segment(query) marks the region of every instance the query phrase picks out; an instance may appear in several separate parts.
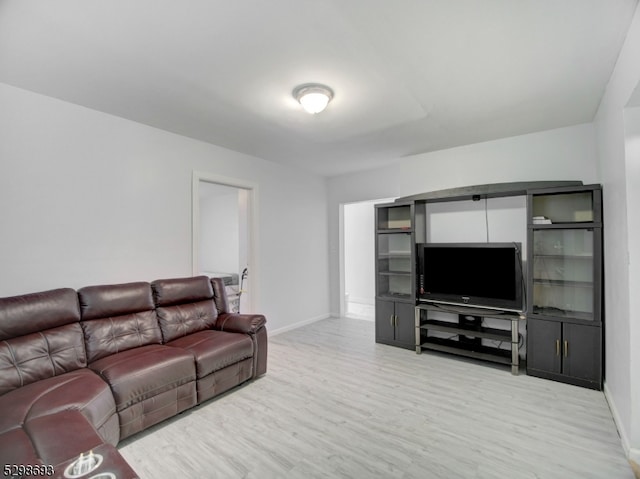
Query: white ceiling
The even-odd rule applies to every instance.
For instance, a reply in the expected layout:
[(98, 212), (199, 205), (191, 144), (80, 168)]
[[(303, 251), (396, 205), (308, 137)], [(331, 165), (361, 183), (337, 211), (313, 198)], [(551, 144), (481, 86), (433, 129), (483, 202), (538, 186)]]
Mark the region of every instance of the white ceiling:
[[(141, 0), (0, 0), (0, 81), (234, 150), (330, 176), (382, 165), (408, 155), (592, 121), (612, 71), (638, 0)], [(290, 95), (295, 86), (310, 82), (326, 83), (336, 94), (326, 111), (314, 117), (304, 112)]]

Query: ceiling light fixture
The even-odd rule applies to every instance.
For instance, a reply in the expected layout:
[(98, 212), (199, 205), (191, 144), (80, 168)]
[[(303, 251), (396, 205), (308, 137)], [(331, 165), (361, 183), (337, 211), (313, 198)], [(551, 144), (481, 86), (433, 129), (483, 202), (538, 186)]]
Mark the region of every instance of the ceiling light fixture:
[(319, 84), (306, 84), (296, 87), (293, 91), (293, 96), (309, 114), (316, 114), (321, 112), (325, 109), (329, 102), (333, 97), (333, 91), (327, 86)]

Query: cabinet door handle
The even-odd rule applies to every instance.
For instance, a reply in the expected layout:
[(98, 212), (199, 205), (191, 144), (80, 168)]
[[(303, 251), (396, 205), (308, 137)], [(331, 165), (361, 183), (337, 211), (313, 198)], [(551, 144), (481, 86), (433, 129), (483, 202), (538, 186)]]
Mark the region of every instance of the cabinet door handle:
[(390, 317), (390, 326), (393, 327), (394, 327), (394, 317), (393, 313)]
[(560, 356), (560, 340), (556, 340), (556, 355), (559, 356)]
[(568, 342), (566, 339), (564, 342), (564, 356), (567, 357), (568, 355)]
[(397, 322), (398, 318), (397, 315), (394, 315), (394, 327), (397, 327)]

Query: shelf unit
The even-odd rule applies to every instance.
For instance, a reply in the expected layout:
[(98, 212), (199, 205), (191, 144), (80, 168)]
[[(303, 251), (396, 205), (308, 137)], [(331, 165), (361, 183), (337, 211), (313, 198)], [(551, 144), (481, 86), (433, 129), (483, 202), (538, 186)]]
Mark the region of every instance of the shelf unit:
[[(452, 312), (458, 315), (458, 321), (442, 321), (433, 317), (436, 306), (417, 303), (416, 259), (416, 244), (426, 242), (426, 206), (430, 203), (463, 201), (514, 196), (527, 196), (527, 278), (526, 282), (527, 374), (597, 389), (602, 388), (603, 340), (603, 321), (602, 286), (603, 282), (602, 223), (602, 193), (600, 185), (585, 185), (580, 181), (534, 181), (475, 185), (423, 193), (398, 199), (392, 203), (376, 206), (376, 342), (413, 349), (419, 354), (424, 350), (434, 350), (511, 365), (512, 373), (516, 374), (520, 361), (518, 324), (526, 315), (517, 313), (495, 314), (490, 311)], [(486, 327), (481, 318), (509, 320), (511, 324), (503, 329)], [(510, 345), (508, 349), (486, 345), (491, 341)], [(466, 316), (476, 317), (475, 323), (459, 319)]]
[[(430, 304), (418, 304), (415, 308), (415, 347), (418, 355), (424, 350), (433, 350), (503, 364), (510, 365), (512, 374), (517, 375), (519, 370), (520, 361), (519, 354), (519, 323), (524, 319), (523, 315), (507, 312), (484, 310), (454, 306)], [(457, 315), (457, 321), (446, 321), (438, 319), (430, 319), (430, 313), (434, 312), (448, 313)], [(507, 322), (504, 329), (484, 326), (482, 320), (486, 318), (498, 319)], [(481, 340), (490, 340), (494, 345), (488, 345)], [(508, 349), (500, 348), (501, 343), (508, 345)], [(440, 336), (433, 336), (433, 333), (440, 333)], [(445, 333), (449, 337), (442, 337)]]
[(528, 195), (528, 242), (530, 246), (528, 254), (528, 286), (529, 296), (527, 334), (527, 374), (597, 389), (602, 389), (602, 261), (602, 194), (600, 185), (589, 185), (538, 190), (531, 190)]
[(415, 268), (416, 220), (416, 205), (412, 202), (393, 202), (395, 203), (375, 205), (375, 246), (376, 302), (376, 342), (410, 349), (414, 349), (414, 331), (413, 320), (415, 300)]

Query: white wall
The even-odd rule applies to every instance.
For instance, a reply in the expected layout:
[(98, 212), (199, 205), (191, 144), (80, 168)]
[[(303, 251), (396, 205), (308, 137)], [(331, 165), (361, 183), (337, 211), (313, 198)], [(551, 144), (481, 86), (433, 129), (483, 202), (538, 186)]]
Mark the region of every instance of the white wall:
[(625, 115), (625, 146), (627, 197), (627, 204), (632, 206), (627, 211), (629, 242), (629, 290), (630, 294), (629, 311), (629, 343), (630, 359), (629, 370), (631, 417), (629, 440), (632, 458), (640, 464), (640, 378), (637, 373), (640, 369), (640, 356), (637, 345), (640, 338), (640, 315), (638, 311), (640, 307), (640, 296), (634, 293), (640, 291), (640, 216), (633, 206), (640, 206), (640, 107), (626, 108)]
[(636, 223), (638, 199), (636, 192), (640, 186), (637, 168), (629, 166), (639, 160), (625, 157), (625, 136), (624, 109), (640, 80), (640, 11), (637, 9), (622, 49), (597, 113), (594, 123), (597, 137), (598, 165), (604, 188), (605, 276), (606, 365), (605, 390), (626, 450), (636, 462), (640, 461), (640, 350), (637, 346), (640, 340), (638, 285), (640, 253), (640, 234)]
[(477, 184), (539, 180), (581, 180), (587, 184), (597, 182), (596, 157), (593, 124), (585, 124), (576, 126), (492, 141), (398, 159), (393, 166), (331, 178), (328, 182), (329, 208), (331, 311), (336, 314), (339, 310), (339, 235), (338, 228), (339, 204), (383, 198), (406, 196), (434, 190)]
[(477, 201), (464, 201), (433, 203), (427, 205), (426, 237), (428, 242), (434, 243), (441, 242), (518, 242), (522, 244), (523, 259), (526, 259), (526, 239), (527, 231), (526, 196), (513, 196), (515, 197), (493, 198)]
[(375, 297), (374, 230), (374, 202), (360, 202), (344, 205), (344, 253), (345, 275), (345, 293), (349, 295), (349, 300), (358, 303), (373, 305)]
[(258, 184), (258, 290), (253, 292), (258, 310), (267, 315), (271, 332), (328, 315), (327, 197), (325, 180), (276, 164), (6, 85), (0, 83), (0, 217), (2, 222), (0, 238), (0, 297), (66, 286), (76, 288), (92, 284), (113, 283), (192, 275), (191, 201), (192, 174), (194, 170), (247, 181)]
[[(475, 242), (479, 243), (496, 242), (520, 243), (521, 247), (522, 273), (523, 284), (525, 284), (527, 267), (526, 261), (527, 255), (526, 243), (527, 233), (526, 196), (514, 196), (512, 197), (490, 198), (485, 200), (432, 203), (427, 204), (426, 211), (426, 238), (428, 243), (438, 243)], [(523, 321), (519, 323), (519, 331), (522, 337), (519, 353), (522, 358), (526, 357), (526, 325)], [(485, 318), (484, 322), (485, 326), (501, 329), (506, 328), (504, 320)], [(434, 319), (442, 318), (449, 321), (454, 320), (457, 315), (438, 312), (432, 315)], [(483, 339), (481, 343), (495, 347), (499, 342)], [(510, 345), (502, 343), (502, 349), (509, 349)], [(445, 332), (442, 337), (448, 337), (451, 335)]]

